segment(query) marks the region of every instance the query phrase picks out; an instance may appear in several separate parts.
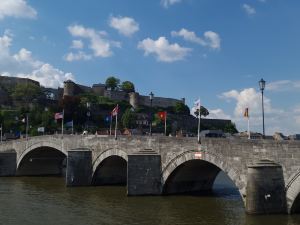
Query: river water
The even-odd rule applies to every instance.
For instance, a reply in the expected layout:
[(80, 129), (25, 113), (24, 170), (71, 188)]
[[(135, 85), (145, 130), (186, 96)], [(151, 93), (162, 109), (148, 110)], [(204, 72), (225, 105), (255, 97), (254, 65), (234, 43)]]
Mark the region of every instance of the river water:
[(216, 185), (214, 196), (168, 196), (146, 197), (126, 197), (126, 187), (88, 187), (66, 188), (63, 178), (49, 177), (14, 177), (12, 178), (0, 178), (0, 224), (11, 225), (51, 225), (55, 224), (60, 225), (106, 225), (119, 225), (123, 224), (134, 225), (191, 225), (189, 224), (218, 225), (222, 224), (231, 225), (237, 225), (241, 224), (252, 225), (295, 225), (300, 224), (300, 215), (288, 216), (287, 215), (253, 216), (245, 215), (242, 201), (236, 190), (220, 185)]

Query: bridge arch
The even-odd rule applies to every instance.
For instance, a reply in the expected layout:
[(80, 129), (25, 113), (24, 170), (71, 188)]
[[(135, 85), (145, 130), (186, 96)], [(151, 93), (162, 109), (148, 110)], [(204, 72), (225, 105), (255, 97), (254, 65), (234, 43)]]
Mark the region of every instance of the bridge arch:
[(222, 159), (222, 158), (215, 154), (210, 153), (206, 151), (198, 151), (192, 150), (190, 151), (182, 152), (169, 161), (162, 171), (162, 180), (163, 192), (166, 193), (166, 189), (168, 184), (168, 179), (172, 179), (172, 175), (179, 169), (185, 165), (191, 168), (196, 165), (196, 163), (202, 162), (202, 166), (207, 166), (215, 170), (215, 174), (210, 174), (212, 179), (208, 185), (213, 185), (213, 182), (219, 172), (222, 171), (230, 178), (237, 188), (239, 192), (241, 197), (243, 198), (242, 189), (240, 182), (240, 176), (239, 172), (234, 169), (230, 164)]
[(127, 166), (128, 158), (127, 154), (123, 151), (118, 149), (108, 149), (100, 154), (96, 159), (93, 164), (93, 168), (92, 183), (94, 185), (125, 185), (127, 182)]
[(286, 186), (286, 193), (287, 205), (288, 213), (292, 214), (295, 213), (299, 213), (300, 211), (300, 170), (296, 172), (290, 177)]
[(60, 144), (53, 142), (46, 142), (42, 141), (44, 142), (38, 142), (33, 144), (28, 147), (22, 152), (20, 154), (18, 157), (17, 164), (17, 168), (18, 168), (20, 163), (27, 154), (32, 151), (39, 148), (51, 148), (57, 150), (61, 152), (66, 156), (67, 156), (67, 151), (64, 150), (62, 145), (60, 142)]
[(54, 142), (38, 142), (26, 148), (19, 156), (17, 162), (17, 175), (35, 176), (39, 175), (57, 175), (62, 176), (65, 172), (66, 160), (67, 152), (63, 148), (61, 144), (60, 145)]

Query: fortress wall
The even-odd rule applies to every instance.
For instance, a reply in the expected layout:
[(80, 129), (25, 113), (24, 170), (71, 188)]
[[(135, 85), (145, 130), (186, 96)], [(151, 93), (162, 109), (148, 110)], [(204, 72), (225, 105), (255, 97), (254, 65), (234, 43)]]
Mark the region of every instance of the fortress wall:
[[(178, 103), (185, 103), (181, 100), (169, 98), (158, 97), (154, 97), (154, 99), (152, 101), (152, 106), (155, 107), (163, 107), (163, 108), (175, 106), (177, 102)], [(139, 96), (139, 101), (138, 99), (139, 105), (151, 106), (149, 105), (151, 104), (150, 101), (149, 96)]]
[(105, 90), (104, 92), (104, 96), (109, 98), (113, 100), (117, 100), (121, 101), (123, 100), (127, 101), (129, 100), (128, 95), (126, 92), (120, 91), (115, 91)]
[(10, 77), (4, 76), (0, 76), (0, 85), (3, 87), (8, 88), (12, 88), (18, 84), (27, 84), (29, 83), (35, 85), (40, 86), (39, 82), (26, 78)]

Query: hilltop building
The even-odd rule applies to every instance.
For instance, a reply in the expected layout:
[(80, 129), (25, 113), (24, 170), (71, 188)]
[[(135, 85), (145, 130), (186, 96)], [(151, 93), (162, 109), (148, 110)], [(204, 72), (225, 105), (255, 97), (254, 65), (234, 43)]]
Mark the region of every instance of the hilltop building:
[[(106, 88), (105, 84), (95, 84), (91, 87), (89, 87), (77, 84), (70, 80), (64, 81), (64, 89), (63, 96), (74, 96), (85, 93), (92, 93), (101, 96), (106, 97), (112, 100), (127, 101), (135, 108), (139, 106), (150, 106), (150, 101), (149, 96), (145, 96), (141, 95), (137, 92), (126, 93), (126, 92), (119, 90), (110, 90)], [(163, 108), (175, 106), (177, 102), (185, 104), (185, 100), (183, 97), (181, 100), (170, 98), (156, 97), (154, 96), (152, 103), (152, 107), (163, 107)]]
[[(121, 90), (111, 90), (107, 89), (105, 84), (94, 84), (90, 87), (78, 84), (70, 80), (64, 81), (64, 87), (55, 89), (53, 88), (49, 88), (41, 87), (45, 95), (46, 99), (51, 100), (59, 100), (65, 96), (75, 96), (86, 93), (92, 93), (98, 96), (106, 97), (112, 100), (122, 101), (126, 101), (130, 103), (134, 108), (141, 106), (150, 106), (150, 101), (149, 96), (140, 95), (138, 92), (127, 93)], [(9, 90), (14, 89), (16, 85), (21, 84), (27, 84), (29, 83), (40, 87), (40, 83), (31, 79), (27, 78), (10, 77), (6, 76), (0, 76), (0, 105), (7, 105), (11, 104), (11, 100), (9, 97)], [(176, 103), (181, 103), (185, 104), (185, 98), (178, 99), (159, 97), (154, 96), (152, 103), (152, 107), (160, 107), (164, 108), (171, 107), (176, 105)]]

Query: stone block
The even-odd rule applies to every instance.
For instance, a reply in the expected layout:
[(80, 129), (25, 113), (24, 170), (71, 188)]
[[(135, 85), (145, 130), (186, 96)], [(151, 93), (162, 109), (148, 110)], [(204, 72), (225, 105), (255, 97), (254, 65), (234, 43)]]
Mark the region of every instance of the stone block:
[(67, 162), (66, 181), (66, 185), (69, 186), (87, 186), (91, 185), (92, 175), (92, 152), (87, 150), (70, 150), (72, 151), (68, 151)]
[(273, 214), (286, 213), (287, 210), (284, 179), (282, 167), (280, 165), (268, 160), (262, 160), (248, 167), (247, 179), (246, 196), (246, 212), (250, 214)]
[(161, 182), (161, 155), (146, 155), (142, 154), (140, 155), (128, 155), (128, 170), (127, 193), (129, 196), (142, 195), (160, 195), (162, 191)]
[(0, 176), (15, 176), (16, 174), (16, 164), (17, 166), (16, 159), (16, 152), (13, 150), (9, 151), (1, 152), (0, 155)]

